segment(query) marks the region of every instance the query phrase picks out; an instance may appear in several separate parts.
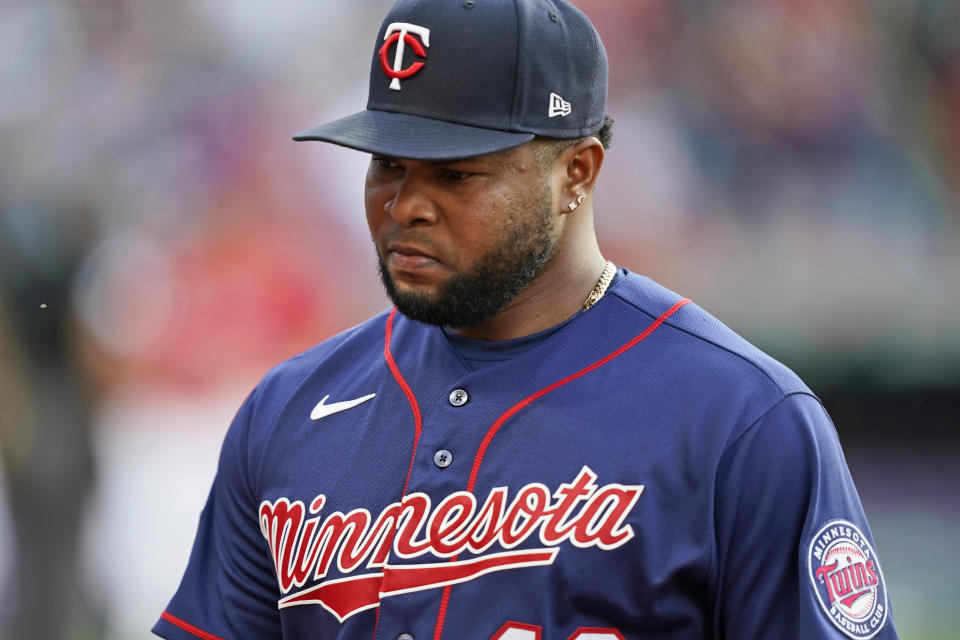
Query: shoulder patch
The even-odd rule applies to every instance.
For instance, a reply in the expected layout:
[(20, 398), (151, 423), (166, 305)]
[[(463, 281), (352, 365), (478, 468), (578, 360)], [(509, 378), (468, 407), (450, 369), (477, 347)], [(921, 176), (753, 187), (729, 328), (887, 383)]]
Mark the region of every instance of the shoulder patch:
[(867, 640), (877, 634), (886, 621), (888, 608), (885, 584), (876, 554), (868, 539), (856, 525), (846, 520), (834, 520), (823, 526), (812, 539), (807, 558), (811, 586), (823, 611), (835, 626), (848, 636), (856, 640)]

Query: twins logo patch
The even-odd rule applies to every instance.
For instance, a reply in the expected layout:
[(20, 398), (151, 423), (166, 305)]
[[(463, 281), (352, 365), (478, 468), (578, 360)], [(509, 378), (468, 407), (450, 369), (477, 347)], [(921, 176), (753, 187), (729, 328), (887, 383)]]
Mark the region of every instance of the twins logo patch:
[(878, 559), (868, 540), (856, 525), (844, 520), (835, 520), (822, 527), (812, 540), (808, 555), (808, 564), (811, 583), (821, 607), (833, 624), (851, 638), (858, 640), (867, 640), (877, 634), (887, 618), (887, 594)]

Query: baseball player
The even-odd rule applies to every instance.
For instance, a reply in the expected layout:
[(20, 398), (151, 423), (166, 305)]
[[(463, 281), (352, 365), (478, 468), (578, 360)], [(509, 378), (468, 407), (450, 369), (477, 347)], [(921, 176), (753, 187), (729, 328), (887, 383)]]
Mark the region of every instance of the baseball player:
[(599, 36), (585, 16), (564, 0), (400, 0), (386, 16), (374, 45), (367, 110), (303, 132), (295, 139), (331, 142), (371, 153), (364, 203), (385, 287), (396, 306), (272, 369), (246, 399), (226, 434), (217, 473), (181, 586), (152, 631), (168, 639), (612, 640), (673, 639), (896, 638), (881, 563), (833, 426), (819, 401), (795, 375), (739, 337), (689, 300), (603, 259), (593, 229), (593, 195), (612, 130), (605, 112), (608, 64)]

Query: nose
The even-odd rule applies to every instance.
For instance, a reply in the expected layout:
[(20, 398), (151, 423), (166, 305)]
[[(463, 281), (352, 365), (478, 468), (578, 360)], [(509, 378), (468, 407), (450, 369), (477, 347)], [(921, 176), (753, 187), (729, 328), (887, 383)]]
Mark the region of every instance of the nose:
[(431, 200), (426, 191), (415, 177), (408, 175), (396, 182), (392, 198), (385, 202), (384, 209), (399, 225), (406, 227), (433, 225), (437, 219), (436, 204)]

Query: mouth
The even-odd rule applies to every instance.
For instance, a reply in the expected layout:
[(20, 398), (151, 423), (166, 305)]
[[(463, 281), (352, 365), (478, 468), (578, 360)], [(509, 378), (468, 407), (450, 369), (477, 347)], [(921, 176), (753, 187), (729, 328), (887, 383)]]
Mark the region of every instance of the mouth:
[(387, 265), (391, 270), (407, 272), (412, 274), (441, 265), (440, 261), (429, 253), (414, 246), (398, 243), (387, 245), (384, 258)]

